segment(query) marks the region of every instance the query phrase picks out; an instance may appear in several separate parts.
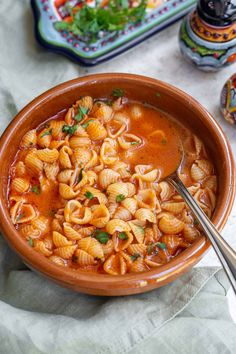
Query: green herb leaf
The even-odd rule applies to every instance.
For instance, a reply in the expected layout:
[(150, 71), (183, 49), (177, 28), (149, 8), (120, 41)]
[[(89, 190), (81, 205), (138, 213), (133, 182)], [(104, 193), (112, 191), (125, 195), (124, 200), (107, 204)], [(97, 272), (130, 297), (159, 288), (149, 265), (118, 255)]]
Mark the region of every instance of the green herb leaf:
[(158, 92), (156, 92), (155, 96), (156, 94), (156, 97), (161, 97), (161, 94)]
[(199, 221), (195, 219), (194, 221), (194, 225), (199, 225)]
[(64, 125), (62, 128), (62, 132), (67, 133), (65, 134), (73, 135), (77, 129), (78, 127), (78, 125), (71, 126), (67, 125)]
[(41, 136), (41, 138), (45, 136), (53, 134), (52, 133), (52, 128), (49, 130), (44, 132)]
[(28, 243), (30, 247), (33, 247), (33, 239), (31, 237), (28, 239)]
[(78, 178), (78, 183), (82, 180), (83, 176), (83, 168), (81, 168)]
[(93, 235), (93, 237), (95, 237), (100, 243), (105, 244), (108, 242), (109, 238), (109, 234), (106, 232), (98, 230), (96, 230)]
[(135, 261), (139, 256), (140, 258), (140, 254), (138, 253), (135, 253), (129, 257), (132, 259), (130, 260)]
[(123, 201), (125, 199), (125, 195), (121, 194), (120, 194), (116, 196), (116, 201), (117, 203)]
[(124, 240), (128, 239), (128, 237), (126, 233), (127, 232), (120, 232), (118, 236), (120, 238), (118, 239)]
[(86, 198), (90, 200), (94, 198), (94, 196), (90, 191), (86, 191), (84, 195), (86, 196)]
[(86, 122), (87, 123), (82, 124), (82, 126), (85, 130), (87, 128), (90, 123), (94, 121), (95, 120), (91, 119)]
[(166, 145), (167, 141), (164, 137), (161, 141), (162, 144), (165, 145)]
[(139, 145), (141, 143), (137, 141), (133, 141), (132, 140), (131, 145)]
[(164, 243), (158, 242), (154, 242), (156, 243), (149, 244), (147, 248), (147, 253), (150, 254), (153, 250), (156, 246), (157, 247), (163, 250), (166, 249), (166, 244)]
[(40, 188), (40, 186), (39, 185), (35, 185), (31, 187), (33, 188), (31, 189), (33, 193), (36, 193), (34, 194), (39, 195), (41, 193)]
[(88, 112), (88, 109), (83, 107), (79, 107), (78, 109), (78, 113), (75, 115), (74, 119), (78, 122), (80, 122)]
[(112, 96), (117, 97), (123, 97), (124, 95), (124, 90), (123, 90), (119, 88), (115, 88), (114, 90), (113, 88), (112, 95)]

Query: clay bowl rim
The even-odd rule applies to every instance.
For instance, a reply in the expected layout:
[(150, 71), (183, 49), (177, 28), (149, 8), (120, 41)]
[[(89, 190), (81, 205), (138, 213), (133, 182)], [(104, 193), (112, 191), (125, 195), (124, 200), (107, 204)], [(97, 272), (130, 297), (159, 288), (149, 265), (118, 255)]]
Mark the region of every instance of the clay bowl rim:
[[(84, 288), (96, 290), (111, 289), (110, 286), (115, 285), (113, 293), (122, 289), (131, 289), (138, 286), (144, 281), (151, 281), (142, 287), (142, 292), (152, 284), (156, 283), (155, 287), (163, 285), (169, 282), (185, 272), (200, 260), (210, 246), (210, 241), (199, 240), (168, 263), (155, 269), (140, 273), (128, 274), (117, 276), (87, 273), (77, 270), (73, 270), (57, 266), (35, 251), (21, 238), (12, 223), (7, 210), (1, 198), (0, 203), (0, 228), (5, 238), (10, 245), (29, 266), (59, 283), (63, 283), (66, 286), (74, 285), (81, 288), (81, 292)], [(107, 73), (90, 75), (68, 81), (54, 87), (48, 90), (34, 99), (18, 113), (8, 126), (1, 137), (0, 142), (0, 160), (9, 141), (14, 141), (14, 135), (18, 133), (21, 123), (26, 120), (30, 120), (30, 112), (49, 98), (53, 96), (57, 97), (68, 91), (72, 88), (78, 88), (85, 85), (94, 84), (98, 84), (102, 81), (112, 81), (115, 85), (115, 80), (129, 81), (133, 83), (142, 81), (144, 86), (154, 86), (157, 91), (163, 91), (179, 99), (183, 105), (190, 107), (198, 113), (207, 129), (212, 131), (224, 153), (226, 164), (225, 174), (229, 189), (224, 192), (223, 202), (219, 208), (217, 215), (214, 215), (212, 220), (219, 230), (223, 228), (231, 211), (235, 195), (235, 172), (233, 156), (229, 143), (221, 128), (207, 110), (198, 102), (186, 93), (176, 87), (159, 80), (139, 75), (119, 73)], [(0, 180), (5, 177), (0, 173)]]

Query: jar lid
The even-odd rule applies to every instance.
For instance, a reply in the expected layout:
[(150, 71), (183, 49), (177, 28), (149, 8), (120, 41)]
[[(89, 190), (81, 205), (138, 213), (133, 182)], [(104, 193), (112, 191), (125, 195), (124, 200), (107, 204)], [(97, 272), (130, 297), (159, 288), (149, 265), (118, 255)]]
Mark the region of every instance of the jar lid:
[(200, 18), (210, 25), (218, 26), (222, 27), (230, 25), (236, 21), (236, 0), (198, 0), (197, 11)]

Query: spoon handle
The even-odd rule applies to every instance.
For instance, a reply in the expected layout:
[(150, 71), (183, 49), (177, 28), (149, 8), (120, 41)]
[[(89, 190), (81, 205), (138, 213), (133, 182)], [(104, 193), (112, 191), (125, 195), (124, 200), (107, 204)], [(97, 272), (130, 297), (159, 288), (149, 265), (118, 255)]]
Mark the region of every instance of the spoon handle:
[(199, 206), (195, 200), (184, 185), (180, 179), (177, 174), (173, 174), (166, 178), (166, 179), (177, 191), (182, 197), (192, 211), (194, 215), (204, 231), (206, 235), (209, 239), (227, 275), (236, 295), (236, 253), (222, 237), (209, 219)]

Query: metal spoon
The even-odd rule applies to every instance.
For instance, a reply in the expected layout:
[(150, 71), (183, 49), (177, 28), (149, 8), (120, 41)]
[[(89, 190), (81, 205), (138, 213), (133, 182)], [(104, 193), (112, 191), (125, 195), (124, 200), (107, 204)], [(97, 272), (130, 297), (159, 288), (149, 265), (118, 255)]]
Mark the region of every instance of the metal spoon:
[(200, 207), (179, 178), (178, 174), (181, 170), (182, 165), (184, 158), (184, 151), (182, 147), (182, 156), (181, 161), (178, 167), (175, 172), (166, 177), (165, 180), (167, 181), (172, 185), (185, 201), (193, 213), (195, 217), (201, 226), (206, 235), (209, 239), (225, 271), (236, 295), (236, 253), (222, 237), (217, 230), (213, 224), (206, 215)]

